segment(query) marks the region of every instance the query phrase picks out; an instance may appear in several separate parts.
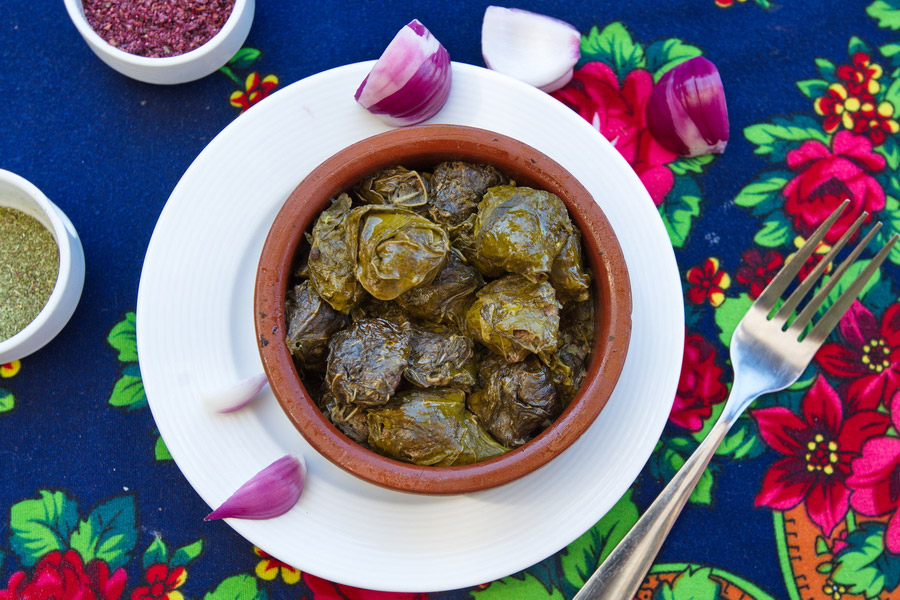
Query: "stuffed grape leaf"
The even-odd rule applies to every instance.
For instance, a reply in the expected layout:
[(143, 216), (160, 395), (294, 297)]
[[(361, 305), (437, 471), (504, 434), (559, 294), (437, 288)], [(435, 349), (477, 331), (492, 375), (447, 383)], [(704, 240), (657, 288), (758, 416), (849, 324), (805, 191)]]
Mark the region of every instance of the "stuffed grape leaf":
[(330, 341), (325, 380), (328, 387), (338, 400), (344, 403), (366, 406), (379, 405), (387, 402), (400, 384), (409, 356), (409, 331), (388, 320), (377, 318), (366, 318), (354, 322), (351, 326), (336, 333)]
[(547, 282), (533, 282), (520, 275), (511, 274), (493, 281), (477, 292), (475, 301), (466, 314), (466, 330), (475, 339), (510, 362), (519, 362), (532, 353), (547, 356), (556, 350), (558, 343), (560, 306), (556, 299), (554, 288)]
[(506, 452), (506, 448), (491, 438), (475, 420), (475, 416), (466, 408), (465, 393), (459, 390), (444, 388), (401, 391), (386, 405), (368, 409), (369, 441), (371, 447), (384, 455), (423, 466), (450, 466), (481, 461)]

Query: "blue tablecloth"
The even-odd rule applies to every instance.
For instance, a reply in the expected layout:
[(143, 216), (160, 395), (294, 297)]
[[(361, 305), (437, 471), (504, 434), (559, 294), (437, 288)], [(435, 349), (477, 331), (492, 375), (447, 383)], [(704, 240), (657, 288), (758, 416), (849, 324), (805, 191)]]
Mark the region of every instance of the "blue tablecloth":
[[(259, 0), (243, 62), (192, 83), (170, 87), (148, 85), (126, 78), (101, 63), (81, 40), (60, 1), (0, 2), (0, 166), (33, 181), (70, 216), (82, 239), (87, 265), (84, 293), (72, 321), (50, 345), (21, 361), (0, 365), (0, 599), (21, 598), (235, 598), (570, 598), (697, 444), (721, 408), (732, 377), (726, 345), (730, 332), (766, 281), (837, 199), (850, 196), (854, 215), (865, 209), (884, 221), (887, 234), (900, 229), (900, 2), (893, 0), (838, 1), (718, 0), (524, 2), (516, 6), (566, 19), (583, 33), (582, 57), (574, 84), (557, 95), (595, 123), (603, 135), (634, 134), (619, 148), (648, 186), (674, 245), (684, 288), (686, 338), (682, 374), (668, 426), (645, 470), (612, 512), (571, 546), (522, 572), (472, 589), (401, 595), (348, 588), (280, 563), (241, 538), (225, 522), (203, 523), (209, 508), (186, 482), (161, 441), (143, 393), (134, 335), (136, 299), (142, 261), (157, 217), (182, 174), (209, 141), (249, 106), (272, 91), (328, 68), (378, 57), (395, 32), (414, 17), (425, 23), (456, 61), (483, 66), (479, 40), (485, 3), (428, 1), (314, 3)], [(664, 547), (640, 594), (641, 599), (799, 599), (900, 598), (900, 405), (894, 399), (900, 385), (899, 250), (894, 253), (799, 383), (786, 392), (761, 398), (729, 437)], [(660, 149), (640, 116), (655, 78), (678, 61), (701, 54), (717, 64), (726, 88), (732, 138), (723, 156), (681, 160)]]

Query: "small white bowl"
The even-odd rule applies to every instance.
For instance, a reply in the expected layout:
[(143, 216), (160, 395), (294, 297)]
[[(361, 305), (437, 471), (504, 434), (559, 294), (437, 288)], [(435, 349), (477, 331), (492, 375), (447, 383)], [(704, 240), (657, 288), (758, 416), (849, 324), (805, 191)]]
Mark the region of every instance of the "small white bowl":
[(93, 30), (85, 17), (82, 0), (64, 0), (67, 11), (76, 28), (93, 52), (104, 62), (117, 71), (131, 78), (148, 83), (169, 85), (184, 83), (205, 77), (225, 65), (240, 49), (247, 37), (254, 17), (255, 0), (235, 0), (232, 12), (219, 32), (203, 45), (186, 53), (170, 57), (154, 58), (134, 55), (110, 45)]
[(52, 233), (59, 250), (59, 270), (56, 283), (46, 304), (37, 317), (23, 329), (9, 338), (0, 342), (0, 365), (20, 359), (38, 350), (51, 341), (62, 329), (70, 319), (81, 297), (85, 273), (85, 263), (83, 249), (76, 230), (67, 216), (34, 185), (16, 174), (0, 169), (0, 206), (13, 208), (34, 217)]

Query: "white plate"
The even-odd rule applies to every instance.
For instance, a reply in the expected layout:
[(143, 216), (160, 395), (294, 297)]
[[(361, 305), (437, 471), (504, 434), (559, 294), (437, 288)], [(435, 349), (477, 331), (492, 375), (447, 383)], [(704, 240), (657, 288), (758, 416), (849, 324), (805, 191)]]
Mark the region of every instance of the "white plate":
[(433, 121), (492, 129), (534, 146), (562, 164), (594, 194), (619, 237), (632, 278), (633, 328), (628, 358), (616, 390), (598, 420), (578, 442), (548, 466), (519, 481), (479, 493), (447, 497), (427, 497), (394, 492), (360, 481), (316, 454), (290, 424), (268, 389), (250, 408), (228, 415), (209, 414), (197, 401), (202, 394), (261, 371), (253, 327), (252, 298), (257, 261), (269, 226), (285, 198), (313, 167), (343, 147), (389, 128), (357, 105), (352, 96), (373, 62), (345, 66), (314, 75), (280, 90), (236, 119), (201, 152), (174, 190), (159, 219), (146, 255), (137, 301), (137, 341), (144, 386), (158, 428), (175, 461), (197, 493), (214, 508), (250, 477), (284, 453), (303, 453), (310, 469), (307, 484), (297, 505), (284, 516), (266, 521), (229, 520), (229, 524), (248, 540), (288, 564), (338, 583), (389, 591), (441, 591), (489, 582), (530, 566), (566, 546), (600, 519), (626, 491), (646, 462), (664, 426), (675, 394), (683, 350), (683, 307), (680, 281), (671, 244), (653, 203), (630, 167), (608, 142), (574, 112), (546, 94), (510, 78), (478, 67), (454, 63), (451, 98)]

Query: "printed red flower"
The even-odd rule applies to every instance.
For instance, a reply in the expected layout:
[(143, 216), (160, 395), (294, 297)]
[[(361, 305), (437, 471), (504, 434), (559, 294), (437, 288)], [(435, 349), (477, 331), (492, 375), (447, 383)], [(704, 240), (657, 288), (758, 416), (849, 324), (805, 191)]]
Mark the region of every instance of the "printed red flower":
[[(733, 5), (735, 0), (714, 0), (716, 6), (723, 8), (727, 8)], [(736, 0), (737, 1), (742, 3), (747, 0)]]
[(704, 421), (711, 416), (712, 406), (721, 402), (726, 398), (727, 389), (722, 380), (722, 369), (716, 363), (716, 348), (699, 334), (686, 335), (681, 374), (673, 407), (669, 417), (670, 422), (691, 431), (700, 431), (703, 427)]
[(576, 111), (606, 137), (630, 164), (647, 189), (656, 205), (660, 205), (674, 184), (674, 175), (666, 165), (678, 158), (675, 154), (665, 149), (653, 138), (647, 127), (645, 110), (653, 85), (652, 75), (643, 69), (629, 72), (620, 88), (617, 76), (609, 66), (600, 62), (590, 62), (575, 71), (572, 81), (552, 95)]
[(756, 248), (750, 248), (742, 256), (742, 264), (735, 273), (736, 280), (741, 284), (749, 287), (749, 294), (752, 299), (757, 298), (778, 272), (785, 261), (780, 254), (773, 250), (767, 250), (763, 252)]
[(793, 224), (803, 237), (808, 237), (846, 198), (852, 202), (828, 233), (825, 239), (830, 244), (839, 238), (864, 210), (870, 213), (868, 220), (885, 206), (885, 193), (872, 174), (885, 168), (885, 158), (872, 151), (872, 143), (868, 138), (855, 135), (847, 131), (840, 131), (833, 137), (830, 149), (818, 141), (807, 141), (800, 148), (787, 152), (787, 165), (798, 174), (784, 187), (785, 211), (793, 220)]
[(313, 593), (314, 600), (429, 600), (428, 595), (421, 593), (398, 593), (367, 590), (331, 582), (304, 572), (303, 577), (304, 581)]
[(702, 304), (708, 301), (714, 307), (720, 306), (725, 298), (724, 290), (731, 286), (730, 276), (725, 272), (719, 270), (719, 260), (715, 257), (706, 259), (702, 266), (692, 268), (688, 270), (686, 277), (691, 286), (688, 290), (688, 299), (695, 304)]
[(230, 99), (231, 105), (242, 109), (242, 112), (247, 110), (253, 105), (257, 103), (270, 94), (277, 86), (279, 82), (278, 78), (274, 75), (268, 75), (262, 80), (257, 72), (253, 72), (245, 79), (245, 91), (238, 90), (232, 93)]
[(880, 324), (872, 312), (856, 300), (848, 311), (842, 318), (838, 328), (840, 343), (826, 343), (816, 354), (816, 360), (830, 376), (846, 379), (846, 396), (852, 405), (859, 408), (874, 408), (893, 397), (900, 388), (900, 304), (893, 304), (886, 309)]
[(884, 143), (888, 134), (896, 134), (900, 129), (900, 125), (894, 118), (895, 109), (892, 103), (886, 101), (876, 104), (876, 100), (864, 100), (860, 105), (859, 111), (856, 115), (852, 128), (854, 133), (866, 135), (875, 147)]
[(145, 571), (145, 579), (148, 585), (138, 587), (132, 592), (131, 600), (183, 600), (183, 594), (177, 589), (184, 584), (188, 573), (183, 566), (172, 568), (165, 564), (154, 564)]
[(765, 506), (778, 510), (788, 510), (804, 502), (810, 519), (820, 527), (826, 536), (830, 535), (837, 524), (845, 517), (849, 507), (849, 491), (845, 482), (851, 471), (851, 460), (858, 456), (864, 443), (869, 439), (884, 434), (890, 424), (889, 416), (873, 410), (859, 411), (845, 418), (843, 403), (834, 390), (821, 375), (815, 381), (802, 400), (802, 417), (783, 407), (778, 406), (751, 411), (762, 437), (769, 446), (784, 456), (768, 469), (755, 502), (756, 506)]
[(879, 80), (883, 73), (882, 67), (876, 63), (872, 63), (869, 54), (862, 52), (857, 52), (851, 58), (852, 64), (846, 64), (838, 66), (835, 72), (838, 78), (845, 82), (849, 91), (853, 94), (859, 96), (871, 96), (878, 93), (881, 88)]
[[(815, 269), (832, 248), (830, 244), (823, 241), (817, 244), (814, 250), (800, 269), (797, 276), (802, 282)], [(798, 250), (804, 246), (806, 241), (803, 237), (797, 236), (794, 240), (794, 245)], [(824, 274), (828, 274), (832, 272), (833, 264), (828, 264), (824, 270)], [(796, 255), (796, 251), (787, 256), (785, 263), (789, 263)]]
[(31, 580), (24, 571), (17, 571), (10, 576), (6, 590), (0, 590), (0, 600), (118, 600), (124, 589), (127, 577), (125, 570), (120, 568), (110, 575), (109, 566), (102, 560), (94, 559), (85, 565), (77, 552), (69, 550), (64, 555), (58, 551), (48, 553), (35, 566)]
[(824, 96), (816, 98), (813, 105), (815, 112), (824, 117), (823, 128), (826, 133), (833, 133), (842, 125), (847, 129), (853, 130), (856, 118), (855, 114), (859, 111), (861, 104), (859, 97), (850, 95), (845, 86), (839, 83), (834, 83), (827, 88)]
[(276, 559), (264, 551), (255, 546), (253, 546), (254, 553), (262, 558), (256, 565), (255, 572), (259, 578), (269, 581), (273, 580), (280, 574), (285, 583), (291, 585), (296, 584), (301, 579), (301, 571), (298, 569)]
[[(900, 444), (900, 438), (892, 437), (877, 437), (866, 442), (862, 449), (862, 455), (852, 461), (852, 473), (847, 479), (846, 483), (851, 490), (850, 503), (854, 510), (863, 515), (875, 517), (891, 514), (885, 533), (885, 546), (891, 553), (900, 554), (900, 508)], [(900, 394), (895, 394), (891, 403), (891, 416), (894, 428), (900, 431)]]

